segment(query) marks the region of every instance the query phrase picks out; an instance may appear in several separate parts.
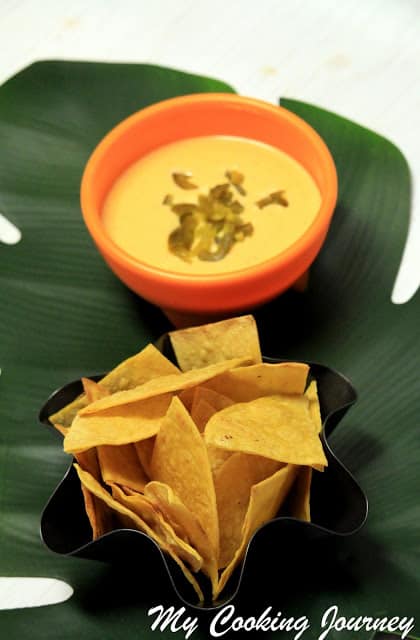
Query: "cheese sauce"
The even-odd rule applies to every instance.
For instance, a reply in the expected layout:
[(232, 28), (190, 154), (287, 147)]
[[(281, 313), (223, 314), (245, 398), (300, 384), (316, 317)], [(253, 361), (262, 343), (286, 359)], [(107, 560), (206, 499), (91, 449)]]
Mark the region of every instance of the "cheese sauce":
[[(105, 200), (102, 213), (104, 226), (112, 240), (127, 253), (144, 263), (170, 271), (189, 274), (215, 274), (235, 271), (260, 263), (279, 254), (299, 239), (309, 227), (317, 215), (321, 202), (321, 197), (317, 185), (307, 171), (291, 157), (280, 150), (260, 142), (234, 136), (206, 136), (181, 140), (159, 148), (135, 162), (116, 180)], [(178, 225), (178, 217), (163, 201), (167, 194), (173, 195), (173, 203), (197, 203), (198, 194), (207, 194), (211, 188), (226, 181), (225, 172), (237, 170), (244, 175), (245, 197), (235, 193), (235, 198), (246, 207), (241, 215), (244, 222), (251, 222), (254, 228), (253, 235), (235, 243), (229, 253), (220, 261), (210, 262), (195, 258), (189, 264), (168, 250), (168, 236)], [(288, 207), (272, 204), (260, 209), (256, 203), (270, 194), (283, 189), (288, 203)], [(172, 176), (174, 172), (191, 174), (190, 180), (199, 187), (193, 190), (185, 190), (175, 184)]]

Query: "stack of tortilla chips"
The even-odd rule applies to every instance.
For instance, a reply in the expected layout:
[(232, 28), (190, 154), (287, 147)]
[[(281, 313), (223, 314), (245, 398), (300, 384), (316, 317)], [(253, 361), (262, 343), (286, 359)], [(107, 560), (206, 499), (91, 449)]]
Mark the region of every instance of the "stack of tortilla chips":
[(151, 345), (120, 364), (99, 382), (83, 379), (84, 393), (49, 419), (64, 436), (64, 451), (73, 455), (94, 539), (114, 528), (135, 528), (147, 534), (176, 561), (202, 601), (201, 576), (208, 576), (214, 600), (219, 596), (236, 566), (242, 559), (249, 541), (256, 529), (275, 516), (287, 498), (290, 516), (310, 520), (309, 501), (312, 469), (322, 470), (327, 463), (320, 439), (321, 421), (315, 381), (307, 386), (308, 366), (301, 363), (262, 363), (257, 327), (252, 316), (242, 317), (172, 332), (170, 337), (179, 368)]

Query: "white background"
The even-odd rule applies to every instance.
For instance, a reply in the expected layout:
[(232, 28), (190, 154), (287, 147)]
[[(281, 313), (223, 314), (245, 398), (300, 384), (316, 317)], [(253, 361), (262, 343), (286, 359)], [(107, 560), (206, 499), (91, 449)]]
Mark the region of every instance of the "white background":
[[(218, 78), (231, 84), (239, 93), (275, 102), (282, 96), (307, 101), (336, 112), (372, 129), (390, 139), (403, 151), (410, 165), (413, 181), (413, 198), (409, 238), (393, 293), (393, 302), (405, 302), (414, 294), (420, 282), (420, 201), (415, 192), (420, 182), (420, 0), (74, 0), (68, 3), (57, 0), (0, 0), (0, 84), (35, 60), (54, 59), (141, 62), (160, 64)], [(27, 582), (27, 590), (19, 583), (0, 578), (0, 608), (51, 601), (67, 595), (67, 591), (57, 584)]]

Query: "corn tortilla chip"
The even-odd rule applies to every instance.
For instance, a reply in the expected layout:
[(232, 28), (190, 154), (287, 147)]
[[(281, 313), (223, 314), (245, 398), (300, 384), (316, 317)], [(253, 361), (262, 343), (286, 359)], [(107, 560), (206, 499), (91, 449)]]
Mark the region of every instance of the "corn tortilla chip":
[(204, 432), (205, 427), (210, 417), (216, 413), (216, 409), (214, 409), (206, 400), (200, 399), (196, 402), (195, 400), (193, 403), (190, 414), (193, 421), (196, 425), (200, 433)]
[(82, 377), (81, 380), (83, 388), (87, 403), (90, 403), (108, 395), (109, 395), (109, 391), (103, 386), (91, 379), (90, 378)]
[(117, 446), (113, 445), (104, 445), (97, 447), (97, 454), (103, 482), (109, 485), (115, 484), (128, 486), (132, 489), (139, 491), (143, 491), (145, 486), (148, 482), (148, 478), (144, 471), (134, 445), (131, 444)]
[(291, 516), (301, 520), (309, 522), (311, 521), (310, 508), (310, 492), (312, 476), (313, 471), (311, 467), (300, 467), (291, 492), (290, 511)]
[(199, 553), (187, 542), (181, 538), (171, 525), (145, 496), (141, 493), (131, 490), (126, 494), (123, 489), (117, 485), (112, 485), (112, 495), (118, 502), (126, 507), (148, 524), (155, 533), (159, 540), (163, 540), (183, 562), (187, 563), (193, 572), (199, 571), (203, 565), (203, 560)]
[(217, 411), (221, 410), (235, 403), (233, 400), (225, 395), (215, 391), (209, 388), (204, 384), (194, 388), (194, 392), (192, 400), (192, 404), (197, 403), (201, 400), (205, 401), (210, 405)]
[(85, 485), (81, 484), (81, 489), (83, 497), (85, 510), (92, 530), (92, 539), (94, 540), (114, 529), (114, 523), (112, 513), (106, 504), (97, 498)]
[(172, 374), (153, 379), (133, 389), (125, 391), (120, 391), (99, 400), (87, 406), (79, 412), (79, 415), (89, 415), (102, 412), (111, 408), (134, 403), (166, 393), (174, 392), (191, 387), (206, 381), (228, 370), (247, 363), (247, 358), (238, 358), (213, 364), (201, 369), (197, 369), (178, 374)]
[(101, 477), (101, 471), (97, 452), (96, 448), (92, 448), (83, 452), (76, 453), (74, 456), (77, 462), (82, 469), (83, 470), (89, 472), (96, 480), (100, 481)]
[(243, 557), (249, 542), (256, 530), (275, 516), (286, 497), (297, 473), (297, 467), (291, 465), (287, 465), (269, 477), (252, 487), (249, 503), (244, 522), (241, 544), (236, 551), (234, 557), (221, 574), (217, 591), (217, 596), (221, 593), (232, 573)]
[(269, 396), (277, 394), (303, 394), (309, 369), (308, 365), (301, 363), (264, 363), (238, 368), (224, 372), (206, 383), (206, 387), (226, 396), (237, 402), (244, 402), (256, 399), (262, 396)]
[(214, 478), (215, 477), (226, 460), (233, 454), (232, 452), (212, 445), (207, 442), (207, 450), (209, 458), (211, 469)]
[(327, 465), (327, 461), (318, 435), (315, 431), (309, 412), (307, 399), (303, 396), (292, 396), (278, 395), (259, 398), (250, 402), (237, 403), (213, 415), (207, 424), (205, 430), (205, 439), (207, 443), (229, 451), (239, 451), (259, 455), (286, 463), (305, 465)]
[(51, 425), (63, 436), (66, 436), (68, 431), (70, 427), (66, 427), (58, 423), (55, 423)]
[[(82, 491), (86, 513), (88, 517), (92, 530), (92, 538), (95, 539), (106, 533), (112, 529), (114, 524), (112, 514), (108, 506), (91, 493), (88, 488), (81, 484)], [(99, 482), (101, 478), (101, 473), (96, 448), (75, 455), (76, 460), (83, 471), (87, 472)]]
[(118, 391), (132, 389), (153, 379), (168, 375), (177, 375), (181, 371), (153, 345), (149, 343), (140, 353), (124, 361), (103, 378), (98, 384), (105, 387), (110, 393), (114, 393)]
[(307, 389), (305, 395), (309, 401), (309, 411), (317, 433), (320, 433), (322, 430), (322, 421), (320, 412), (320, 408), (317, 390), (317, 384), (315, 380), (312, 380)]
[(181, 401), (174, 397), (157, 435), (152, 458), (151, 469), (153, 479), (169, 485), (180, 499), (191, 512), (195, 514), (200, 524), (207, 532), (209, 540), (211, 554), (218, 559), (219, 539), (219, 534), (215, 491), (206, 447), (203, 439)]
[(261, 362), (261, 355), (257, 327), (253, 316), (247, 315), (195, 327), (173, 331), (169, 333), (170, 339), (179, 365), (182, 371), (187, 371), (234, 358), (247, 357), (252, 362)]
[[(317, 384), (315, 380), (312, 380), (305, 392), (305, 396), (308, 398), (309, 404), (309, 411), (316, 433), (321, 434), (322, 428), (322, 420), (320, 412), (320, 407), (317, 390)], [(324, 471), (324, 465), (313, 465), (313, 468), (320, 472)]]
[[(142, 351), (120, 363), (109, 373), (97, 383), (100, 388), (111, 394), (124, 389), (130, 389), (142, 384), (154, 378), (171, 374), (176, 375), (180, 370), (150, 343)], [(64, 426), (69, 427), (79, 410), (88, 405), (89, 400), (84, 393), (72, 402), (64, 407), (53, 415), (49, 416), (49, 420), (52, 424), (56, 422)]]
[(224, 395), (214, 391), (206, 387), (205, 384), (190, 387), (181, 391), (178, 395), (179, 398), (190, 413), (194, 401), (198, 402), (201, 399), (205, 400), (217, 410), (217, 411), (233, 404), (233, 400)]
[(71, 427), (64, 440), (64, 450), (69, 453), (76, 453), (94, 447), (102, 445), (122, 445), (136, 442), (154, 436), (158, 431), (171, 401), (171, 394), (166, 394), (150, 398), (136, 405), (121, 406), (105, 411), (98, 415), (77, 415), (73, 422)]
[(225, 568), (232, 559), (241, 542), (243, 525), (247, 511), (251, 493), (251, 487), (279, 470), (281, 463), (268, 459), (241, 453), (234, 453), (224, 462), (214, 480), (215, 486), (220, 532), (220, 545), (219, 568)]
[(178, 396), (181, 401), (184, 405), (186, 409), (190, 412), (192, 406), (193, 400), (197, 388), (196, 386), (192, 386), (181, 390), (178, 394)]
[(205, 599), (204, 598), (202, 591), (197, 581), (185, 564), (177, 555), (166, 541), (160, 538), (146, 522), (136, 514), (124, 505), (120, 503), (107, 492), (88, 472), (84, 472), (76, 463), (75, 467), (81, 482), (91, 493), (106, 504), (112, 509), (122, 516), (127, 518), (130, 523), (132, 528), (135, 528), (149, 536), (160, 548), (171, 556), (181, 569), (187, 579), (192, 585), (201, 602)]
[(145, 473), (150, 479), (150, 467), (153, 451), (155, 441), (155, 437), (151, 437), (139, 441), (134, 443), (135, 448)]
[(203, 559), (202, 571), (210, 578), (212, 584), (213, 590), (216, 590), (218, 581), (217, 559), (212, 555), (210, 542), (206, 531), (199, 522), (195, 514), (190, 511), (171, 488), (167, 484), (156, 481), (152, 481), (146, 485), (144, 493), (147, 498), (162, 512), (166, 520), (173, 526), (174, 530), (180, 530), (179, 536), (183, 532), (187, 540), (198, 552)]

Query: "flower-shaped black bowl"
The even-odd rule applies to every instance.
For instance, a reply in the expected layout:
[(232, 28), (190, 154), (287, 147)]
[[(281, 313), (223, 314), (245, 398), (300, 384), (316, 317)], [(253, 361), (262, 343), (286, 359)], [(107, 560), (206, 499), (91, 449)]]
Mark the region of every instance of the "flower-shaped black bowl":
[[(336, 457), (328, 442), (330, 434), (357, 397), (354, 387), (343, 375), (321, 364), (307, 363), (310, 367), (310, 376), (317, 381), (323, 427), (321, 436), (329, 466), (323, 473), (314, 473), (311, 492), (311, 523), (280, 515), (258, 529), (250, 541), (243, 562), (230, 579), (219, 602), (207, 601), (198, 607), (210, 610), (226, 604), (236, 596), (246, 574), (252, 572), (252, 581), (268, 582), (267, 571), (272, 573), (279, 569), (285, 577), (288, 568), (302, 567), (302, 558), (331, 560), (336, 552), (337, 543), (357, 532), (366, 520), (368, 508), (367, 498), (352, 475)], [(174, 561), (164, 553), (147, 535), (133, 529), (116, 529), (94, 540), (85, 511), (79, 480), (71, 463), (63, 479), (53, 493), (43, 511), (41, 519), (41, 538), (50, 550), (59, 554), (116, 563), (131, 567), (137, 562), (144, 577), (162, 579), (162, 568), (164, 567), (175, 592), (182, 602), (196, 608), (196, 595)], [(42, 423), (49, 426), (48, 416), (66, 405), (82, 392), (81, 380), (76, 380), (65, 385), (53, 393), (40, 410), (39, 418)], [(157, 344), (165, 354), (176, 361), (168, 340), (165, 335)], [(265, 362), (279, 362), (279, 360), (264, 357)], [(90, 376), (97, 380), (102, 376)]]

